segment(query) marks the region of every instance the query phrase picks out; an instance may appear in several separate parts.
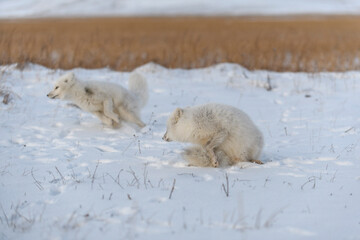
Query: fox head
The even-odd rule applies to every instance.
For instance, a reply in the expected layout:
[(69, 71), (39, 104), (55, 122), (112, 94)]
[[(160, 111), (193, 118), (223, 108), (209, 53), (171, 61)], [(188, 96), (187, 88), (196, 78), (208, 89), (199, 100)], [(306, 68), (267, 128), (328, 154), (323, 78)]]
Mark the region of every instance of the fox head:
[(179, 137), (185, 134), (182, 133), (183, 129), (183, 124), (181, 124), (181, 119), (184, 113), (184, 110), (180, 108), (176, 108), (175, 110), (170, 116), (167, 122), (167, 129), (162, 139), (165, 141), (169, 141), (168, 142), (176, 140), (180, 141)]
[(54, 89), (50, 92), (46, 96), (52, 99), (65, 99), (66, 97), (67, 90), (73, 86), (76, 80), (75, 77), (74, 73), (70, 72), (62, 76), (55, 82)]

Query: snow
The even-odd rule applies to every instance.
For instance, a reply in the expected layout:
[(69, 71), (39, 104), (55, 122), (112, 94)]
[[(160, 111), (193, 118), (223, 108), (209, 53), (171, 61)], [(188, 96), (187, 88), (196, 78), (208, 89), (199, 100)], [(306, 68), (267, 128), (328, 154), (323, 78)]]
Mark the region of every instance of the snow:
[[(150, 99), (141, 116), (148, 125), (140, 131), (129, 124), (117, 130), (104, 127), (97, 118), (76, 108), (64, 101), (48, 99), (46, 95), (51, 89), (55, 80), (66, 71), (49, 69), (36, 65), (30, 65), (21, 71), (14, 65), (0, 66), (0, 101), (8, 93), (10, 97), (8, 104), (0, 103), (0, 239), (220, 239), (292, 239), (360, 239), (360, 150), (359, 146), (360, 112), (360, 72), (330, 73), (280, 73), (264, 71), (250, 71), (236, 64), (222, 64), (207, 68), (189, 70), (169, 69), (150, 63), (136, 69), (147, 79), (150, 90)], [(264, 134), (265, 146), (261, 159), (265, 164), (242, 163), (225, 169), (189, 167), (179, 154), (187, 144), (162, 141), (168, 115), (176, 108), (214, 102), (233, 105), (248, 113)], [(73, 69), (78, 78), (114, 82), (126, 86), (129, 73), (112, 71), (108, 69)], [(267, 92), (269, 78), (273, 90)]]
[(150, 0), (114, 0), (110, 1), (88, 0), (79, 1), (73, 0), (54, 0), (50, 1), (46, 0), (0, 0), (0, 18), (47, 17), (58, 17), (101, 16), (150, 16), (159, 15), (163, 16), (180, 15), (270, 15), (303, 14), (354, 14), (358, 15), (360, 12), (360, 1), (356, 0), (272, 0), (229, 0), (225, 1), (211, 0), (158, 0), (154, 1)]

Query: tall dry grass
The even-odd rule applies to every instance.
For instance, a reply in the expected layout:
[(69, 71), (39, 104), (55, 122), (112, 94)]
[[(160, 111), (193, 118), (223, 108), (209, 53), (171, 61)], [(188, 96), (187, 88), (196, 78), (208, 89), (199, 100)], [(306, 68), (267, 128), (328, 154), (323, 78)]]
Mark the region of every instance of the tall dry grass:
[(255, 18), (247, 17), (220, 17), (204, 18), (200, 17), (156, 18), (106, 18), (84, 19), (47, 19), (0, 21), (0, 64), (18, 63), (23, 64), (27, 62), (37, 63), (52, 68), (62, 68), (67, 69), (76, 67), (93, 68), (109, 67), (118, 70), (130, 70), (145, 63), (152, 61), (171, 68), (192, 68), (203, 67), (222, 62), (231, 62), (238, 63), (250, 69), (266, 69), (278, 71), (333, 71), (360, 70), (360, 17), (339, 17), (311, 17), (259, 17)]

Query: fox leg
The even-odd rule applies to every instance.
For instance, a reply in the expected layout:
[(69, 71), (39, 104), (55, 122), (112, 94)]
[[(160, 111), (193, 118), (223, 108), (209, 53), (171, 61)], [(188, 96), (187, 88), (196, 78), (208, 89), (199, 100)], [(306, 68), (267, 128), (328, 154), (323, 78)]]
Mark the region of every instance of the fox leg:
[(108, 99), (103, 102), (104, 111), (103, 112), (105, 116), (111, 119), (117, 123), (119, 123), (119, 119), (117, 115), (117, 114), (114, 113), (113, 108), (113, 104), (112, 99)]
[(250, 162), (262, 165), (263, 164), (264, 164), (262, 161), (258, 160), (249, 160), (249, 162)]
[(112, 126), (112, 124), (113, 120), (110, 118), (106, 116), (101, 112), (91, 112), (95, 115), (106, 125), (108, 126)]
[(145, 125), (133, 111), (126, 109), (122, 107), (119, 107), (118, 109), (120, 117), (124, 120), (130, 122), (137, 124), (140, 128), (146, 127), (145, 126)]
[(218, 132), (217, 132), (213, 138), (209, 141), (207, 143), (205, 147), (206, 151), (209, 155), (213, 167), (218, 167), (219, 165), (219, 163), (214, 150), (216, 148), (223, 143), (226, 138), (227, 138), (228, 134), (226, 131), (222, 130)]

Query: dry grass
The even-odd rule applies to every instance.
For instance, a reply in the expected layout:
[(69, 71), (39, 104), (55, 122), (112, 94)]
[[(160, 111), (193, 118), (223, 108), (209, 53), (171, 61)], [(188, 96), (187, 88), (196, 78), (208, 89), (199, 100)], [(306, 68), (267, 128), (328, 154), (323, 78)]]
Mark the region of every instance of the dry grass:
[(76, 67), (93, 68), (108, 67), (118, 70), (130, 70), (145, 63), (152, 61), (171, 68), (179, 67), (184, 68), (203, 67), (222, 62), (231, 62), (238, 63), (250, 69), (267, 69), (279, 71), (333, 71), (360, 70), (360, 17), (301, 17), (259, 17), (255, 18), (247, 17), (214, 17), (210, 18), (192, 17), (164, 18), (104, 18), (82, 19), (48, 19), (0, 21), (0, 64), (33, 62), (52, 68), (62, 68), (67, 69)]

